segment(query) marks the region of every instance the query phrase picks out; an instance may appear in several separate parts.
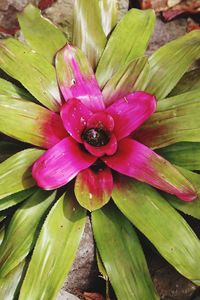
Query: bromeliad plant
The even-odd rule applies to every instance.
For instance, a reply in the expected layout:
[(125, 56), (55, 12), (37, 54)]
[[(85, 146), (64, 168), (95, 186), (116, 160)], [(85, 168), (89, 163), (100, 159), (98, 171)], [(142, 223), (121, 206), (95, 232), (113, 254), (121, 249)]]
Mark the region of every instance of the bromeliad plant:
[(143, 56), (154, 27), (155, 17), (152, 10), (142, 11), (132, 9), (116, 26), (117, 12), (115, 1), (75, 0), (72, 38), (67, 39), (66, 35), (43, 17), (38, 9), (29, 4), (18, 17), (23, 37), (23, 43), (11, 37), (0, 42), (0, 69), (15, 79), (15, 83), (0, 78), (0, 130), (3, 134), (21, 142), (6, 140), (0, 142), (1, 163), (0, 172), (1, 245), (0, 250), (0, 299), (54, 299), (62, 285), (73, 263), (85, 226), (87, 210), (91, 213), (92, 225), (97, 248), (100, 257), (99, 266), (104, 268), (118, 299), (152, 300), (158, 298), (150, 277), (143, 252), (135, 230), (131, 223), (149, 239), (164, 258), (182, 274), (196, 284), (200, 284), (200, 241), (177, 209), (196, 218), (200, 219), (200, 175), (190, 170), (200, 170), (200, 123), (199, 119), (200, 107), (199, 69), (185, 74), (192, 63), (200, 57), (200, 31), (194, 31), (162, 47), (148, 58)]

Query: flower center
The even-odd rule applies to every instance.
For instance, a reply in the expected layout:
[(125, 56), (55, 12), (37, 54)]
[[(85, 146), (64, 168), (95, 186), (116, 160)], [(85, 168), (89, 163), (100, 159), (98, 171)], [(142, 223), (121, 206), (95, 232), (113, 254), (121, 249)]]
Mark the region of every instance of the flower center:
[(108, 144), (110, 138), (109, 133), (102, 128), (90, 128), (92, 129), (87, 129), (83, 132), (82, 137), (87, 143), (91, 145), (96, 147), (100, 147), (105, 145)]

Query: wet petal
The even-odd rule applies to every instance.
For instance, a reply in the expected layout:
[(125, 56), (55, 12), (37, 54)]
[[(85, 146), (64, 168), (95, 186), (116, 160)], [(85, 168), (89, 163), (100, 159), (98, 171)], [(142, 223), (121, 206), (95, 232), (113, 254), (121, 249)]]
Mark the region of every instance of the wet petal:
[(156, 101), (154, 96), (150, 94), (143, 92), (136, 92), (128, 95), (117, 101), (105, 110), (113, 117), (115, 124), (114, 133), (118, 141), (119, 140), (127, 136), (131, 133), (148, 119), (154, 112), (156, 108)]
[(111, 195), (113, 188), (113, 177), (110, 168), (100, 169), (97, 171), (95, 171), (90, 168), (87, 169), (82, 171), (78, 174), (78, 175), (76, 179), (75, 186), (75, 194), (77, 199), (81, 206), (82, 206), (86, 208), (91, 211), (93, 211), (100, 208), (108, 202), (111, 196)]
[(87, 128), (103, 128), (107, 130), (108, 132), (112, 132), (114, 128), (114, 121), (112, 117), (108, 113), (104, 112), (99, 112), (94, 114), (88, 119), (87, 124)]
[(118, 151), (114, 156), (110, 157), (106, 157), (102, 159), (108, 166), (118, 172), (128, 176), (133, 177), (138, 180), (149, 184), (170, 194), (175, 194), (179, 198), (186, 201), (191, 201), (197, 197), (196, 191), (190, 182), (175, 168), (167, 161), (145, 146), (134, 140), (128, 139), (124, 139), (118, 143)]
[(81, 100), (86, 106), (94, 112), (101, 110), (105, 108), (102, 94), (92, 69), (88, 62), (86, 57), (82, 51), (74, 47), (67, 45), (59, 51), (56, 56), (56, 65), (57, 77), (60, 88), (64, 97), (66, 101), (71, 98), (77, 98)]
[(61, 117), (65, 128), (71, 136), (79, 142), (83, 142), (82, 141), (81, 135), (86, 126), (88, 120), (93, 114), (82, 102), (76, 99), (70, 99), (64, 105), (61, 110)]
[(62, 186), (66, 184), (70, 181), (82, 170), (87, 168), (93, 164), (96, 160), (96, 158), (89, 154), (81, 150), (78, 143), (70, 137), (64, 139), (53, 147), (45, 152), (35, 163), (32, 170), (32, 174), (37, 183), (38, 186), (46, 190), (55, 189)]
[(91, 145), (86, 142), (84, 142), (84, 145), (87, 150), (88, 151), (93, 155), (97, 157), (100, 157), (106, 155), (113, 155), (117, 150), (117, 142), (116, 137), (112, 134), (108, 143), (104, 146), (96, 147)]

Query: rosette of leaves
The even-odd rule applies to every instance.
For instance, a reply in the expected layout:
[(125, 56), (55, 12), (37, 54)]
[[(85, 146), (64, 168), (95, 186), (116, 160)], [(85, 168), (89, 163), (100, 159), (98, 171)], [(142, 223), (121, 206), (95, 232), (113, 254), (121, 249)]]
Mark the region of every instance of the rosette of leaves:
[[(184, 276), (196, 284), (200, 285), (200, 240), (179, 212), (200, 219), (200, 175), (196, 171), (200, 170), (200, 123), (199, 119), (200, 105), (199, 69), (187, 73), (189, 67), (200, 55), (200, 31), (194, 31), (162, 47), (149, 57), (144, 56), (155, 22), (155, 16), (153, 10), (141, 11), (132, 8), (117, 25), (117, 10), (115, 1), (101, 0), (75, 0), (73, 30), (71, 39), (41, 15), (38, 9), (29, 4), (18, 17), (24, 39), (23, 43), (11, 37), (0, 42), (0, 67), (8, 76), (8, 80), (0, 78), (0, 130), (4, 137), (0, 142), (0, 207), (1, 211), (0, 282), (0, 299), (36, 300), (55, 299), (73, 263), (84, 229), (87, 213), (91, 215), (92, 224), (96, 245), (99, 255), (99, 266), (104, 276), (108, 277), (118, 299), (142, 300), (159, 299), (152, 282), (136, 229), (143, 233), (167, 261)], [(155, 158), (160, 160), (160, 165), (146, 165), (147, 170), (152, 168), (150, 175), (155, 176), (154, 167), (158, 176), (153, 184), (150, 179), (141, 181), (112, 171), (114, 182), (108, 194), (108, 188), (94, 170), (87, 177), (77, 175), (77, 181), (66, 185), (62, 182), (63, 187), (49, 190), (36, 180), (42, 162), (42, 174), (46, 176), (48, 165), (44, 158), (44, 150), (55, 146), (62, 138), (67, 139), (60, 122), (60, 108), (64, 100), (62, 95), (70, 91), (65, 88), (65, 83), (71, 80), (74, 86), (73, 71), (71, 65), (73, 54), (64, 55), (66, 66), (62, 60), (62, 53), (73, 48), (67, 45), (77, 46), (77, 60), (83, 71), (88, 70), (86, 61), (89, 61), (94, 71), (105, 102), (121, 97), (128, 101), (126, 95), (140, 91), (140, 95), (153, 95), (157, 100), (156, 111), (133, 135), (134, 139), (148, 147)], [(149, 186), (147, 180), (152, 185), (160, 188), (159, 182), (165, 182), (163, 190), (168, 194)], [(56, 77), (55, 62), (56, 52), (60, 67)], [(95, 193), (94, 185), (102, 185), (98, 197)], [(67, 155), (64, 151), (59, 157), (59, 165)], [(64, 159), (61, 178), (68, 170), (65, 166)], [(56, 171), (57, 157), (53, 156), (53, 163)], [(61, 73), (64, 85), (58, 85)], [(73, 147), (75, 153), (80, 152), (82, 148)], [(129, 174), (121, 167), (119, 173)], [(106, 169), (106, 175), (110, 178), (111, 171)], [(77, 107), (86, 110), (76, 100)], [(80, 157), (89, 155), (85, 150)], [(187, 186), (187, 195), (182, 193)]]

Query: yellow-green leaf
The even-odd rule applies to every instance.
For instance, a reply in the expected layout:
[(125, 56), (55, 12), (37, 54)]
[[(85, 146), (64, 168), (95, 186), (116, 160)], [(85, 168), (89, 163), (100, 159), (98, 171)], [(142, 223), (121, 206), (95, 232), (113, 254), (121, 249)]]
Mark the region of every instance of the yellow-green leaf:
[(117, 23), (118, 11), (117, 5), (117, 1), (115, 0), (99, 0), (100, 11), (101, 15), (101, 21), (104, 32), (107, 37)]
[(147, 46), (153, 30), (155, 21), (155, 15), (153, 10), (147, 10), (143, 11), (135, 9), (131, 9), (122, 19), (118, 25), (117, 25), (108, 41), (108, 42), (100, 60), (97, 68), (96, 75), (101, 88), (103, 88), (107, 82), (116, 72), (136, 58), (143, 56)]
[(18, 20), (23, 34), (28, 45), (37, 52), (44, 56), (51, 64), (55, 55), (58, 50), (64, 46), (67, 42), (66, 37), (62, 31), (58, 29), (55, 25), (41, 15), (40, 10), (33, 5), (29, 4), (22, 12), (18, 14)]
[(59, 91), (57, 84), (56, 76), (54, 67), (42, 56), (37, 53), (33, 50), (24, 44), (13, 38), (9, 38), (0, 41), (0, 67), (10, 76), (21, 82), (22, 85), (40, 102), (50, 109), (58, 112), (61, 104), (61, 99)]
[(20, 203), (21, 202), (25, 200), (30, 196), (36, 191), (37, 187), (33, 187), (16, 193), (10, 195), (6, 197), (1, 199), (0, 202), (0, 211), (8, 208)]
[(114, 102), (118, 99), (125, 96), (131, 92), (136, 91), (141, 91), (145, 89), (146, 85), (146, 80), (148, 77), (149, 66), (147, 62), (147, 58), (146, 57), (142, 57), (132, 61), (127, 65), (124, 66), (112, 76), (112, 78), (107, 82), (102, 91), (106, 105), (109, 105)]
[(139, 241), (133, 228), (127, 219), (113, 206), (109, 205), (92, 213), (92, 223), (94, 232), (94, 236), (96, 241), (98, 250), (109, 277), (109, 279), (113, 287), (118, 300), (137, 300), (141, 299), (146, 300), (150, 300), (158, 299), (158, 297), (153, 286), (143, 252)]
[(50, 212), (43, 226), (34, 250), (29, 266), (25, 279), (23, 283), (19, 298), (19, 300), (36, 299), (44, 300), (55, 299), (55, 298), (65, 279), (71, 267), (75, 257), (83, 232), (86, 220), (86, 211), (78, 205), (78, 203), (69, 195), (63, 195), (54, 206)]
[(165, 259), (171, 264), (184, 276), (198, 285), (200, 285), (200, 275), (199, 271), (200, 267), (200, 241), (187, 223), (176, 211), (156, 190), (145, 184), (124, 177), (119, 181), (117, 182), (112, 196), (114, 201), (118, 207), (129, 220), (149, 239)]
[(0, 278), (0, 299), (5, 300), (12, 300), (17, 299), (17, 297), (21, 283), (23, 278), (23, 274), (26, 268), (25, 263), (25, 261), (23, 261), (13, 270), (5, 277), (4, 278)]
[(20, 263), (28, 254), (33, 248), (37, 239), (41, 226), (41, 222), (44, 221), (45, 214), (47, 210), (52, 203), (55, 199), (56, 193), (49, 192), (41, 190), (38, 190), (26, 201), (17, 209), (12, 217), (10, 222), (6, 230), (4, 239), (0, 247), (0, 276), (4, 277)]
[(100, 9), (99, 5), (98, 0), (89, 1), (87, 0), (75, 0), (74, 12), (73, 35), (73, 45), (77, 46), (85, 53), (94, 70), (105, 46), (106, 42), (106, 37), (103, 30), (101, 23)]
[(32, 177), (31, 168), (34, 162), (42, 155), (44, 151), (37, 149), (27, 149), (16, 154), (12, 156), (0, 164), (0, 199), (4, 198), (10, 195), (29, 188), (35, 186), (35, 182)]
[(163, 99), (167, 96), (176, 85), (183, 75), (194, 61), (200, 57), (200, 30), (195, 30), (165, 45), (153, 53), (149, 59), (150, 68), (150, 72), (149, 81), (145, 91), (154, 94), (158, 100)]

